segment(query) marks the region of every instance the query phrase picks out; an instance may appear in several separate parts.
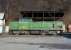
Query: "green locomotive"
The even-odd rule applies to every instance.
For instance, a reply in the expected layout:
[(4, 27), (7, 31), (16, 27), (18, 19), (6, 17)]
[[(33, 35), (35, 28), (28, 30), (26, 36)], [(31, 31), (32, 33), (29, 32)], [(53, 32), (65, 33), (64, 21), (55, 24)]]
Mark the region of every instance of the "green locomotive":
[[(22, 18), (17, 21), (11, 21), (9, 24), (10, 28), (10, 32), (14, 34), (54, 34), (58, 33), (63, 32), (65, 28), (63, 27), (65, 26), (63, 22), (64, 21), (52, 21), (54, 20), (50, 21), (45, 20), (49, 18), (48, 17), (39, 17), (43, 15), (42, 14), (42, 13), (36, 13), (38, 14), (32, 17), (26, 17)], [(38, 18), (35, 16), (39, 16)], [(27, 13), (30, 14), (32, 13)], [(35, 12), (34, 14), (36, 14)], [(53, 19), (53, 18), (52, 17), (52, 19)], [(36, 19), (36, 20), (35, 21), (35, 19)]]
[(64, 25), (65, 24), (61, 21), (52, 21), (44, 22), (46, 21), (42, 22), (35, 22), (29, 21), (25, 22), (27, 21), (23, 22), (25, 21), (21, 22), (14, 21), (10, 22), (9, 26), (10, 24), (10, 29), (13, 33), (17, 32), (15, 33), (25, 33), (25, 30), (27, 33), (27, 31), (32, 33), (33, 30), (35, 34), (35, 30), (36, 31), (40, 32), (37, 34), (41, 33), (42, 34), (43, 32), (46, 33), (44, 32), (48, 33), (52, 31), (55, 31), (57, 33), (59, 31), (63, 31), (64, 27), (63, 29)]

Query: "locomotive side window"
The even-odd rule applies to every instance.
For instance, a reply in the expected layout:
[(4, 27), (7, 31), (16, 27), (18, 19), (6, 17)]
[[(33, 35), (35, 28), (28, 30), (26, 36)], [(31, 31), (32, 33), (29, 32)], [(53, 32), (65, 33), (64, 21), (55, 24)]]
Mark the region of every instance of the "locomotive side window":
[(43, 12), (41, 11), (36, 11), (38, 12), (33, 12), (33, 15), (32, 20), (35, 21), (43, 21)]
[(51, 11), (49, 12), (44, 12), (44, 21), (53, 21), (62, 20), (64, 15), (64, 13), (62, 12), (55, 12)]
[(23, 16), (23, 18), (28, 17), (26, 18), (31, 18), (33, 22), (34, 21), (53, 21), (62, 20), (64, 15), (64, 12), (60, 12), (52, 11), (32, 11), (28, 12), (21, 12), (21, 13)]

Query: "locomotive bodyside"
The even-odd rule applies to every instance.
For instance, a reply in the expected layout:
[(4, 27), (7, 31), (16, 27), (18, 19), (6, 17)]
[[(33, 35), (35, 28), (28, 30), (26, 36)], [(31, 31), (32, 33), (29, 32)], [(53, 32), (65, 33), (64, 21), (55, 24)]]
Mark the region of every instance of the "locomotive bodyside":
[[(43, 21), (39, 22), (31, 22), (27, 21), (29, 22), (24, 22), (12, 21), (12, 23), (11, 21), (9, 25), (10, 27), (10, 31), (11, 29), (12, 33), (21, 33), (25, 34), (25, 32), (30, 33), (34, 32), (32, 33), (35, 34), (33, 33), (38, 34), (40, 33), (41, 35), (43, 32), (47, 34), (53, 34), (54, 31), (56, 35), (57, 32), (58, 34), (58, 31), (62, 32), (61, 31), (63, 32), (64, 30), (63, 26), (64, 28), (64, 23), (61, 21), (49, 21), (45, 22), (47, 21), (41, 22)], [(36, 32), (38, 33), (35, 33)]]

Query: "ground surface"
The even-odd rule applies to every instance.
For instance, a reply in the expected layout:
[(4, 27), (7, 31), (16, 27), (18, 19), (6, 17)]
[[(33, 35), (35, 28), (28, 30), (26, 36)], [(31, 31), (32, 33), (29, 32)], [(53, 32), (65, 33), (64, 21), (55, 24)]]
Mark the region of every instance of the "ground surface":
[(66, 37), (56, 36), (0, 36), (0, 50), (71, 50), (71, 39), (65, 38)]

